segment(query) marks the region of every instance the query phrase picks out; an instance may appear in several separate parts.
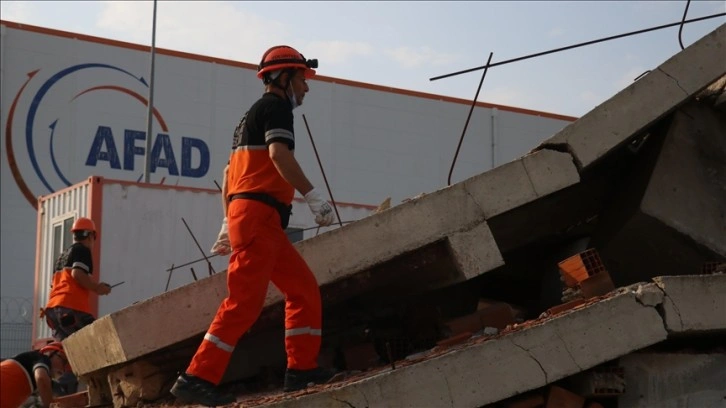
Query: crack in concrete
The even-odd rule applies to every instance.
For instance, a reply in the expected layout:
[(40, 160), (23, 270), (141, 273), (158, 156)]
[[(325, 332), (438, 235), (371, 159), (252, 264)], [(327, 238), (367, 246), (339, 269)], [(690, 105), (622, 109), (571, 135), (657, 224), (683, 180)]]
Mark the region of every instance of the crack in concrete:
[(362, 395), (365, 402), (366, 406), (365, 408), (367, 408), (371, 405), (370, 404), (365, 393), (358, 387), (355, 387), (356, 390)]
[(464, 191), (476, 205), (479, 211), (479, 215), (483, 221), (487, 221), (487, 215), (481, 203), (479, 203), (469, 190), (468, 184), (464, 181), (462, 185)]
[[(633, 285), (628, 289), (625, 289), (625, 292), (619, 292), (621, 293), (625, 293), (629, 290), (635, 295), (636, 302), (646, 307), (656, 307), (663, 304), (662, 302), (655, 305), (646, 304), (642, 302), (641, 295), (647, 292), (640, 291), (643, 285)], [(665, 293), (661, 287), (657, 285), (653, 286), (661, 291), (665, 297)]]
[(526, 349), (522, 346), (516, 343), (515, 343), (513, 339), (510, 339), (510, 342), (515, 346), (519, 348), (528, 354), (532, 360), (534, 360), (540, 368), (544, 376), (545, 384), (549, 384), (548, 376), (546, 371), (542, 365), (541, 364), (528, 349)]
[(584, 368), (579, 365), (575, 359), (574, 355), (571, 352), (568, 347), (566, 342), (562, 337), (559, 331), (556, 327), (555, 329), (555, 333), (560, 341), (561, 341), (564, 347), (564, 348), (570, 357), (572, 361), (577, 367), (580, 371), (584, 371)]
[(351, 408), (357, 408), (354, 405), (349, 402), (345, 400), (341, 400), (334, 397), (332, 397), (330, 398), (338, 402), (343, 403), (350, 407)]
[(679, 81), (674, 77), (663, 70), (662, 68), (658, 67), (657, 70), (661, 72), (668, 77), (672, 79), (679, 88), (688, 96), (690, 96), (690, 93), (680, 85)]
[(573, 163), (576, 167), (578, 173), (581, 173), (583, 168), (582, 162), (576, 156), (573, 149), (569, 143), (564, 142), (562, 143), (544, 143), (534, 150), (537, 151), (546, 149), (562, 153), (566, 153), (570, 155), (572, 159)]
[(675, 302), (666, 292), (660, 285), (656, 283), (653, 287), (657, 288), (661, 292), (663, 293), (664, 299), (662, 302), (655, 305), (645, 304), (641, 299), (638, 293), (635, 291), (635, 298), (636, 302), (646, 307), (654, 308), (659, 315), (661, 317), (664, 329), (668, 332), (674, 331), (668, 328), (665, 313), (665, 298), (668, 298), (673, 306), (673, 308), (677, 314), (679, 318), (680, 323), (680, 327), (683, 328), (683, 320), (680, 311)]
[(530, 171), (527, 166), (524, 159), (522, 161), (522, 165), (524, 169), (530, 183), (532, 190), (535, 194), (535, 196), (539, 198), (541, 196), (537, 191), (536, 187), (530, 175)]
[[(670, 299), (673, 308), (678, 316), (680, 325), (680, 329), (683, 330), (684, 325), (682, 316), (678, 307), (673, 299), (661, 288), (663, 291), (666, 298)], [(659, 311), (664, 321), (664, 326), (666, 330), (666, 331), (670, 331), (666, 321), (665, 310), (665, 301), (663, 304), (663, 310), (662, 315), (660, 311)]]
[(446, 384), (451, 406), (454, 407), (455, 405), (454, 406), (453, 394), (447, 377), (445, 376), (443, 376), (444, 380), (446, 383)]

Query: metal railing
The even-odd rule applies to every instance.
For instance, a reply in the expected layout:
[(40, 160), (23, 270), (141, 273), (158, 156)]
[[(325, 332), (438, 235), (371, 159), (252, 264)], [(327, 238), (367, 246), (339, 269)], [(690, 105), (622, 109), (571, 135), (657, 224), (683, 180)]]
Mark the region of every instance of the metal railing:
[(31, 349), (32, 335), (33, 298), (4, 297), (0, 297), (0, 358), (10, 358), (17, 354)]

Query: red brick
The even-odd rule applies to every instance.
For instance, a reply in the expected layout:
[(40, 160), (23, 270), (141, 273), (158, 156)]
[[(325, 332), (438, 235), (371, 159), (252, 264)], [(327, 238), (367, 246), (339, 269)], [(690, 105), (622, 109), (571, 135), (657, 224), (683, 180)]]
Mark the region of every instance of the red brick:
[(494, 327), (500, 330), (504, 329), (506, 326), (515, 322), (513, 310), (509, 304), (503, 303), (499, 303), (478, 311), (483, 327)]
[(585, 400), (583, 397), (564, 389), (556, 386), (551, 386), (547, 400), (546, 408), (583, 408)]
[(436, 343), (438, 346), (445, 347), (450, 346), (464, 342), (472, 336), (472, 332), (464, 332), (440, 341)]
[(512, 308), (509, 304), (501, 302), (502, 303), (484, 304), (479, 304), (483, 308), (471, 314), (450, 320), (444, 323), (450, 329), (453, 335), (468, 332), (475, 333), (487, 327), (494, 327), (502, 331), (506, 326), (515, 322), (514, 312)]
[(582, 299), (577, 299), (572, 301), (559, 305), (552, 307), (547, 310), (548, 314), (553, 315), (572, 309), (578, 306), (586, 303), (586, 300)]
[(614, 285), (608, 272), (600, 272), (580, 282), (580, 287), (582, 295), (586, 298), (590, 298), (604, 295), (615, 289)]
[(88, 405), (89, 403), (88, 395), (87, 391), (77, 393), (61, 397), (57, 397), (50, 405), (51, 408), (73, 408), (84, 407)]
[(578, 254), (566, 259), (558, 264), (561, 275), (564, 279), (565, 286), (574, 287), (581, 281), (588, 277), (587, 271), (580, 255)]
[(467, 332), (472, 333), (480, 331), (483, 327), (480, 319), (477, 313), (472, 314), (468, 315), (449, 320), (445, 324), (450, 330), (452, 335), (456, 335)]
[(533, 395), (528, 397), (519, 399), (510, 403), (507, 406), (507, 408), (537, 408), (543, 406), (545, 402), (545, 400), (543, 396), (539, 394)]

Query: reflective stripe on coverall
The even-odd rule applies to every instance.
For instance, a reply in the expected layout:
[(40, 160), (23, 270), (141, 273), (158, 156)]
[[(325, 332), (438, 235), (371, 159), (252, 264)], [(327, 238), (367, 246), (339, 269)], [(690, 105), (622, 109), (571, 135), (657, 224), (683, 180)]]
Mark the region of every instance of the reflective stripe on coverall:
[(230, 202), (228, 208), (228, 224), (230, 241), (233, 251), (230, 257), (227, 275), (228, 297), (223, 300), (198, 350), (190, 363), (187, 373), (217, 384), (221, 381), (237, 341), (255, 322), (262, 310), (270, 281), (285, 295), (285, 344), (288, 368), (303, 370), (316, 368), (321, 341), (322, 310), (318, 284), (314, 275), (281, 228), (279, 214), (274, 208), (258, 201), (238, 199)]
[(5, 408), (15, 408), (19, 407), (31, 396), (32, 390), (32, 385), (30, 377), (24, 368), (16, 361), (11, 359), (0, 362), (0, 407)]

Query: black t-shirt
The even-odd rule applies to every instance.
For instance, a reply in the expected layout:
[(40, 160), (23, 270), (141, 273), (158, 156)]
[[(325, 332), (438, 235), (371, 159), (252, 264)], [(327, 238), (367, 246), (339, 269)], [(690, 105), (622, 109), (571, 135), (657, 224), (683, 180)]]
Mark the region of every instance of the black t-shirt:
[(93, 273), (93, 265), (91, 252), (89, 248), (79, 243), (75, 243), (66, 249), (56, 262), (54, 272), (58, 272), (64, 269), (72, 269), (77, 268), (83, 270), (90, 275)]
[(228, 196), (239, 193), (248, 192), (256, 192), (269, 194), (278, 201), (286, 205), (290, 204), (294, 196), (295, 191), (292, 185), (283, 178), (269, 156), (268, 146), (273, 143), (278, 142), (285, 144), (290, 150), (294, 152), (295, 143), (292, 108), (289, 101), (273, 93), (267, 93), (257, 100), (243, 117), (235, 130), (227, 177), (227, 188)]
[(294, 130), (294, 120), (290, 102), (273, 93), (265, 93), (259, 100), (254, 103), (242, 118), (234, 133), (232, 150), (246, 146), (266, 146), (273, 142), (282, 142), (287, 144), (291, 151), (295, 148)]
[(32, 392), (37, 388), (34, 372), (38, 368), (46, 370), (50, 378), (50, 372), (51, 362), (50, 358), (39, 351), (31, 351), (27, 352), (21, 353), (12, 358), (20, 364), (29, 376), (32, 386)]

